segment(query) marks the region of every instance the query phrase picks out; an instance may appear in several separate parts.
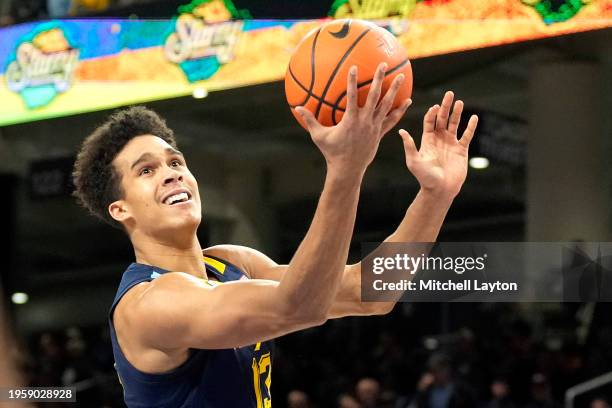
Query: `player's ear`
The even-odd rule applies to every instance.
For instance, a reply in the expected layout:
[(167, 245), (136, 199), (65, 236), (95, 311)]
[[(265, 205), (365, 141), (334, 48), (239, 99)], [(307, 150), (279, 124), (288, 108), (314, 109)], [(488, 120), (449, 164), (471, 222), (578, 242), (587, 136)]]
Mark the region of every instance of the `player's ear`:
[(111, 217), (115, 220), (119, 222), (124, 222), (131, 217), (131, 213), (127, 204), (124, 200), (118, 200), (109, 204), (108, 211)]

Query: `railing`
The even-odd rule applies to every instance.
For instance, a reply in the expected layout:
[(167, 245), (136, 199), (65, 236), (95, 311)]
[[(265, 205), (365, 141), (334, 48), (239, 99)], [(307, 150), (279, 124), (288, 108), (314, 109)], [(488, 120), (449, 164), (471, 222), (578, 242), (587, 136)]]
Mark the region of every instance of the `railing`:
[(612, 382), (612, 372), (610, 372), (605, 374), (584, 382), (576, 385), (568, 389), (565, 394), (565, 408), (574, 408), (574, 401), (577, 396), (585, 393), (602, 386)]

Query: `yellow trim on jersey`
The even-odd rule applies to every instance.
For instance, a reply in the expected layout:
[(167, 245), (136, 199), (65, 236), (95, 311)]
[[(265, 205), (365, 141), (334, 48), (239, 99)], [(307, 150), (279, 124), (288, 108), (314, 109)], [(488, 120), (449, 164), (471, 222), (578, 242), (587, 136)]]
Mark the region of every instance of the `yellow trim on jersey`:
[(217, 270), (220, 274), (224, 274), (226, 266), (225, 264), (215, 259), (205, 256), (204, 257), (204, 261), (209, 264)]

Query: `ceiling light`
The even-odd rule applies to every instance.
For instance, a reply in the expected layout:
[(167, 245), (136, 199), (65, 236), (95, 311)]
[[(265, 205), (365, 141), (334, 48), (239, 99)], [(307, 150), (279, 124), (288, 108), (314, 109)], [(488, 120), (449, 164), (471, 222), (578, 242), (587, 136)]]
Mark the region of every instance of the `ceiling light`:
[(29, 296), (25, 293), (21, 292), (17, 292), (12, 295), (12, 302), (15, 304), (24, 304), (28, 302), (29, 298)]
[(204, 88), (198, 87), (193, 90), (193, 97), (197, 99), (201, 99), (206, 97), (208, 95), (208, 91)]
[(488, 167), (489, 167), (489, 160), (485, 157), (473, 157), (469, 159), (469, 166), (475, 169), (484, 169)]

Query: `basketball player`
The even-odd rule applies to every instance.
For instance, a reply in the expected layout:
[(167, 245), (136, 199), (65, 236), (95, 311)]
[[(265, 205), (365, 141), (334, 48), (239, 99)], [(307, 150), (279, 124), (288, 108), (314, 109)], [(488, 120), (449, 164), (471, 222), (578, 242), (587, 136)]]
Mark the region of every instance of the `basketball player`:
[[(398, 122), (411, 102), (407, 99), (398, 109), (391, 110), (392, 103), (404, 77), (398, 75), (385, 96), (379, 102), (386, 65), (379, 66), (364, 107), (357, 105), (357, 68), (352, 66), (348, 79), (348, 100), (345, 116), (336, 127), (322, 127), (308, 110), (298, 108), (316, 145), (326, 160), (327, 172), (318, 205), (308, 232), (288, 265), (278, 265), (257, 250), (227, 244), (202, 250), (195, 234), (201, 220), (201, 201), (197, 184), (175, 142), (172, 132), (156, 114), (143, 108), (132, 108), (115, 114), (84, 141), (76, 161), (74, 175), (77, 198), (94, 214), (126, 231), (135, 251), (135, 260), (124, 273), (110, 313), (111, 335), (116, 365), (128, 407), (270, 407), (272, 339), (291, 332), (323, 324), (327, 319), (351, 315), (370, 315), (390, 312), (393, 303), (360, 303), (360, 264), (346, 266), (362, 179), (377, 150), (381, 138)], [(451, 115), (452, 93), (448, 93), (440, 106), (431, 107), (426, 116), (422, 148), (418, 152), (411, 137), (402, 130), (408, 165), (423, 187), (390, 241), (434, 241), (446, 212), (466, 177), (468, 145), (477, 124), (473, 118), (460, 141), (455, 136), (463, 104), (457, 102)]]

